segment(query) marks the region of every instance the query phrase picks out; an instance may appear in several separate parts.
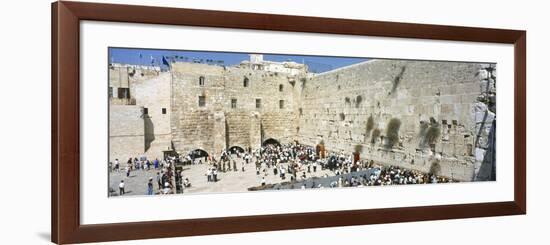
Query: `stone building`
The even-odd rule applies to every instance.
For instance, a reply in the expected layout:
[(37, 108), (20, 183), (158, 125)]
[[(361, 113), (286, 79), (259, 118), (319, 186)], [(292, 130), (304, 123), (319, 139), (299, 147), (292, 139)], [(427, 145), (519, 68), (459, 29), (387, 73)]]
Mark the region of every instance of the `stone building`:
[(185, 154), (198, 149), (218, 157), (223, 149), (256, 150), (265, 142), (288, 143), (295, 141), (329, 151), (353, 154), (362, 159), (373, 160), (378, 163), (396, 165), (425, 172), (431, 172), (463, 181), (495, 179), (494, 139), (496, 123), (495, 90), (496, 70), (494, 64), (376, 59), (318, 74), (308, 72), (307, 66), (298, 63), (265, 61), (262, 55), (251, 55), (251, 59), (233, 67), (184, 62), (171, 62), (169, 72), (156, 67), (144, 67), (112, 64), (110, 71), (110, 157), (122, 159), (138, 154), (158, 159), (168, 152)]
[(110, 161), (117, 159), (125, 162), (128, 158), (144, 156), (161, 159), (164, 151), (171, 151), (171, 136), (170, 119), (171, 109), (170, 104), (171, 76), (170, 72), (163, 71), (158, 67), (136, 66), (131, 65), (111, 64), (109, 68), (109, 135)]
[[(187, 152), (196, 149), (219, 155), (223, 149), (237, 147), (241, 149), (258, 149), (266, 139), (273, 139), (281, 143), (288, 143), (295, 139), (295, 127), (297, 116), (296, 104), (299, 99), (299, 92), (296, 88), (296, 80), (306, 79), (305, 65), (301, 65), (301, 71), (292, 67), (278, 69), (273, 67), (272, 62), (259, 64), (263, 61), (252, 55), (256, 62), (244, 62), (234, 67), (227, 67), (181, 62), (171, 64), (172, 80), (172, 140), (174, 148), (177, 152)], [(273, 68), (280, 71), (272, 72)]]

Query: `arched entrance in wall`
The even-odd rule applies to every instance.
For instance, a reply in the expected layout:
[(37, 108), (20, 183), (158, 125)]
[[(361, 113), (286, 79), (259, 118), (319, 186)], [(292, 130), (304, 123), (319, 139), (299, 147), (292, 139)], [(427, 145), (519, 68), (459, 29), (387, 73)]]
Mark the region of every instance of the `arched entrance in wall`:
[(269, 138), (267, 139), (262, 142), (262, 146), (273, 145), (277, 146), (281, 146), (280, 142), (278, 140), (271, 138)]
[(236, 154), (237, 152), (240, 153), (244, 153), (245, 151), (245, 149), (239, 146), (233, 146), (228, 149), (228, 150), (230, 154)]
[(195, 162), (196, 163), (200, 162), (204, 163), (206, 162), (209, 155), (205, 150), (200, 149), (196, 149), (189, 152), (188, 155), (191, 159), (191, 161)]

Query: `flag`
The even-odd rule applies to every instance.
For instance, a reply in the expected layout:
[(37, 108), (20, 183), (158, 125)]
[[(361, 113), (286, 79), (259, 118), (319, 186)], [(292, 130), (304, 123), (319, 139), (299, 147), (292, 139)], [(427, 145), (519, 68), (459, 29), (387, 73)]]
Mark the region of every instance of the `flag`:
[(162, 63), (167, 66), (171, 66), (170, 65), (168, 61), (164, 55), (162, 58)]

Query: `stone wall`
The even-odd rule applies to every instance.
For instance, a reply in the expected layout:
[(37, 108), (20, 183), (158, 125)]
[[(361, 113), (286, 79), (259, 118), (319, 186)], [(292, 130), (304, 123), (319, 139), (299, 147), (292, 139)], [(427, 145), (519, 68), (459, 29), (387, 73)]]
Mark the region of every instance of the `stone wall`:
[(117, 158), (121, 163), (125, 163), (129, 158), (138, 157), (144, 153), (145, 147), (145, 123), (142, 115), (144, 107), (127, 105), (110, 105), (109, 110), (109, 161), (114, 162)]
[[(163, 151), (171, 150), (171, 134), (170, 119), (171, 109), (170, 105), (171, 77), (170, 72), (160, 72), (162, 73), (150, 74), (147, 76), (135, 76), (130, 78), (131, 88), (131, 92), (136, 104), (147, 108), (147, 115), (144, 116), (145, 126), (145, 155), (152, 159), (157, 158), (162, 159), (163, 155)], [(136, 73), (140, 73), (139, 69)]]
[(110, 66), (109, 69), (109, 85), (116, 88), (119, 87), (128, 88), (129, 86), (129, 82), (128, 84), (129, 78), (129, 68), (125, 66)]
[[(136, 147), (136, 138), (127, 138), (132, 149), (126, 152), (134, 152), (133, 157), (141, 156), (145, 156), (151, 159), (163, 157), (163, 151), (171, 150), (170, 104), (171, 78), (170, 72), (161, 72), (159, 67), (111, 64), (109, 68), (109, 86), (112, 90), (112, 95), (109, 99), (110, 106), (114, 109), (109, 113), (115, 113), (116, 120), (110, 119), (110, 128), (123, 127), (115, 120), (133, 122), (135, 118), (134, 114), (129, 112), (133, 111), (137, 107), (141, 108), (141, 123), (142, 131), (138, 133), (135, 127), (130, 128), (134, 134), (139, 134), (143, 138), (138, 151)], [(126, 137), (118, 137), (110, 133), (111, 142), (117, 142), (110, 150), (110, 156), (118, 158), (121, 155), (128, 155), (122, 150), (117, 150), (117, 145), (124, 145)], [(130, 98), (117, 98), (117, 88), (129, 88)], [(148, 114), (143, 113), (145, 108)]]
[(115, 63), (109, 65), (109, 87), (112, 92), (112, 97), (115, 98), (114, 103), (123, 104), (116, 100), (118, 96), (118, 88), (132, 88), (132, 82), (136, 80), (144, 80), (152, 78), (158, 76), (160, 69), (159, 67), (149, 66), (127, 65)]
[[(262, 141), (269, 138), (273, 138), (279, 141), (287, 141), (293, 137), (293, 133), (290, 129), (294, 127), (293, 116), (295, 112), (295, 88), (287, 75), (279, 73), (255, 70), (247, 68), (212, 66), (204, 64), (184, 63), (173, 63), (172, 68), (172, 138), (175, 150), (180, 153), (186, 153), (195, 149), (201, 149), (217, 156), (224, 149), (236, 146), (246, 149), (256, 149), (260, 147)], [(199, 106), (199, 96), (204, 96), (205, 103), (203, 107)], [(224, 130), (211, 130), (217, 128)]]
[[(225, 144), (219, 144), (215, 145), (215, 139), (216, 134), (224, 134), (220, 138), (225, 139), (225, 115), (219, 113), (215, 115), (214, 111), (220, 111), (224, 107), (223, 94), (220, 92), (223, 91), (224, 81), (222, 75), (223, 67), (195, 64), (172, 65), (171, 105), (172, 105), (171, 129), (173, 146), (176, 151), (181, 154), (186, 154), (191, 151), (197, 149), (205, 150), (210, 153), (225, 148)], [(199, 96), (205, 96), (205, 106), (201, 108), (198, 104)], [(199, 85), (199, 78), (204, 76), (203, 85)]]
[(426, 172), (432, 171), (441, 175), (463, 180), (473, 180), (474, 164), (478, 160), (474, 155), (480, 146), (479, 123), (491, 124), (494, 117), (479, 118), (479, 111), (487, 111), (486, 107), (480, 106), (479, 98), (487, 89), (486, 83), (487, 79), (486, 69), (488, 65), (472, 63), (383, 60), (372, 60), (319, 75), (308, 80), (305, 84), (301, 104), (302, 114), (299, 118), (300, 132), (297, 136), (300, 141), (311, 146), (323, 142), (328, 150), (341, 151), (349, 153), (359, 151), (363, 159), (371, 159), (384, 164), (397, 165)]

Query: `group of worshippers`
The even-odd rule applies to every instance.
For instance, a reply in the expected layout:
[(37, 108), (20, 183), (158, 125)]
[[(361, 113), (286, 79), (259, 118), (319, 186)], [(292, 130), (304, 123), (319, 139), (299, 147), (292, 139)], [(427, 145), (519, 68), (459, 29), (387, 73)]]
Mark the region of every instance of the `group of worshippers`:
[(267, 176), (269, 171), (273, 171), (273, 175), (278, 175), (282, 180), (286, 180), (288, 175), (291, 181), (297, 180), (298, 178), (307, 179), (306, 170), (308, 174), (322, 169), (325, 162), (318, 158), (317, 153), (313, 147), (302, 145), (295, 142), (290, 144), (280, 145), (271, 144), (263, 146), (254, 153), (255, 158), (256, 172), (257, 175), (263, 174), (261, 185), (265, 185), (265, 176)]
[(278, 172), (282, 180), (285, 179), (285, 170), (283, 167), (283, 163), (287, 165), (286, 172), (291, 175), (291, 180), (307, 179), (309, 173), (315, 173), (318, 169), (321, 170), (327, 169), (331, 171), (336, 175), (359, 171), (368, 167), (368, 163), (366, 160), (360, 161), (354, 161), (353, 154), (347, 154), (343, 151), (339, 152), (331, 152), (324, 158), (319, 157), (319, 152), (313, 147), (296, 143), (286, 144), (288, 145), (269, 145), (265, 146), (260, 149), (260, 154), (256, 154), (257, 159), (261, 159), (257, 163), (258, 167), (264, 164), (268, 169), (272, 166), (279, 166), (273, 169), (275, 176)]
[(141, 158), (136, 157), (128, 159), (124, 168), (118, 158), (113, 162), (109, 162), (110, 170), (116, 172), (125, 171), (127, 177), (131, 176), (130, 175), (131, 171), (138, 170), (143, 170), (148, 171), (153, 169), (157, 170), (160, 168), (165, 168), (170, 167), (170, 162), (174, 160), (168, 158), (159, 162), (158, 158), (151, 161), (144, 156), (139, 157)]
[[(211, 155), (204, 157), (204, 163), (208, 164), (205, 175), (207, 182), (215, 182), (219, 181), (218, 176), (220, 172), (226, 172), (230, 171), (235, 172), (245, 172), (245, 166), (253, 162), (256, 167), (256, 172), (258, 176), (262, 171), (266, 176), (269, 169), (273, 169), (274, 175), (279, 175), (282, 180), (286, 179), (288, 173), (291, 179), (296, 179), (300, 169), (307, 166), (308, 172), (315, 172), (320, 168), (317, 156), (314, 148), (295, 143), (284, 145), (266, 145), (255, 151), (249, 150), (245, 151), (234, 148), (227, 150), (222, 150), (218, 157)], [(188, 154), (183, 160), (189, 162), (189, 164), (197, 164), (197, 160)], [(305, 179), (305, 170), (301, 176)], [(203, 159), (199, 159), (198, 162), (201, 164)], [(240, 159), (240, 166), (237, 162), (237, 159)], [(265, 185), (265, 177), (262, 181)]]
[(424, 173), (419, 171), (406, 169), (395, 166), (375, 166), (373, 167), (369, 167), (367, 173), (356, 176), (352, 175), (348, 177), (340, 176), (337, 181), (330, 182), (330, 187), (345, 187), (368, 186), (404, 185), (413, 184), (447, 183), (455, 181), (452, 179), (435, 175), (431, 173)]
[[(250, 153), (233, 149), (234, 150), (223, 150), (220, 154), (219, 160), (214, 156), (207, 156), (204, 162), (209, 164), (206, 171), (207, 182), (216, 182), (219, 180), (218, 175), (219, 172), (226, 172), (231, 171), (235, 172), (239, 171), (245, 172), (245, 164), (251, 163), (252, 157)], [(242, 159), (241, 164), (239, 169), (237, 162), (235, 158)]]
[[(372, 160), (355, 160), (353, 154), (345, 154), (344, 151), (338, 152), (330, 152), (323, 158), (319, 158), (319, 152), (313, 147), (294, 142), (285, 145), (273, 144), (266, 145), (254, 151), (223, 150), (220, 154), (218, 159), (212, 155), (204, 155), (199, 152), (192, 152), (188, 155), (177, 157), (167, 157), (163, 160), (156, 159), (151, 161), (143, 157), (128, 159), (125, 170), (128, 178), (132, 170), (141, 170), (146, 171), (152, 169), (159, 170), (155, 178), (151, 177), (147, 184), (147, 195), (154, 195), (154, 183), (158, 185), (158, 194), (171, 194), (192, 186), (189, 179), (184, 177), (181, 169), (173, 177), (172, 170), (177, 162), (181, 164), (198, 164), (207, 163), (207, 167), (205, 175), (207, 183), (214, 183), (219, 181), (218, 173), (230, 171), (245, 171), (245, 165), (252, 163), (256, 168), (256, 175), (263, 175), (260, 181), (261, 187), (266, 185), (266, 176), (271, 172), (283, 181), (289, 179), (291, 184), (290, 188), (294, 188), (294, 183), (301, 181), (301, 188), (323, 188), (396, 185), (453, 182), (450, 178), (440, 177), (430, 173), (424, 173), (395, 166), (376, 166)], [(325, 181), (317, 184), (313, 181), (307, 181), (310, 174), (319, 170), (330, 170), (338, 179), (331, 181)], [(123, 168), (117, 158), (112, 166), (112, 171), (120, 172)], [(125, 184), (123, 179), (119, 185), (119, 195), (125, 195)], [(236, 159), (241, 159), (240, 168), (238, 168)], [(328, 179), (328, 173), (323, 176)], [(177, 187), (173, 186), (173, 181)]]
[[(129, 178), (132, 171), (136, 171), (140, 170), (143, 171), (156, 170), (157, 172), (155, 178), (151, 177), (148, 180), (146, 188), (146, 195), (154, 195), (154, 185), (158, 185), (158, 194), (170, 194), (174, 193), (173, 178), (173, 169), (177, 158), (168, 156), (162, 160), (154, 159), (152, 161), (143, 156), (139, 158), (129, 158), (124, 168), (118, 159), (115, 159), (114, 163), (110, 163), (110, 170), (114, 172), (119, 172), (124, 171), (126, 178)], [(118, 185), (119, 189), (118, 195), (126, 195), (127, 189), (126, 184), (123, 178)], [(181, 176), (177, 175), (176, 179)], [(189, 187), (191, 183), (187, 183)]]
[[(315, 148), (297, 143), (293, 143), (285, 145), (269, 145), (261, 147), (255, 154), (256, 160), (256, 174), (267, 176), (268, 169), (272, 167), (273, 174), (278, 176), (284, 181), (289, 174), (291, 183), (301, 180), (304, 184), (300, 187), (303, 188), (369, 186), (435, 183), (442, 183), (453, 182), (454, 180), (436, 175), (431, 173), (425, 173), (418, 171), (401, 168), (397, 166), (375, 166), (374, 160), (354, 160), (354, 154), (347, 154), (343, 151), (339, 152), (331, 152), (324, 158), (319, 158), (319, 155)], [(315, 184), (315, 181), (308, 181), (312, 184), (305, 185), (309, 173), (316, 172), (319, 170), (329, 169), (335, 176), (339, 176), (337, 180), (330, 182), (329, 186), (324, 186), (319, 183)], [(260, 182), (263, 187), (267, 183), (264, 176)], [(350, 174), (350, 173), (362, 172), (360, 174)], [(329, 177), (327, 173), (323, 177)]]
[[(457, 182), (449, 178), (438, 176), (431, 173), (425, 173), (418, 171), (401, 168), (397, 166), (372, 166), (365, 169), (358, 170), (361, 172), (350, 174), (337, 175), (331, 178), (336, 180), (327, 179), (328, 181), (321, 179), (300, 182), (298, 186), (302, 189), (311, 188), (328, 188), (351, 187), (377, 186), (398, 185), (421, 184), (444, 183)], [(295, 183), (285, 183), (280, 186), (274, 187), (277, 189), (296, 189)], [(324, 178), (329, 178), (329, 176), (325, 174)]]

